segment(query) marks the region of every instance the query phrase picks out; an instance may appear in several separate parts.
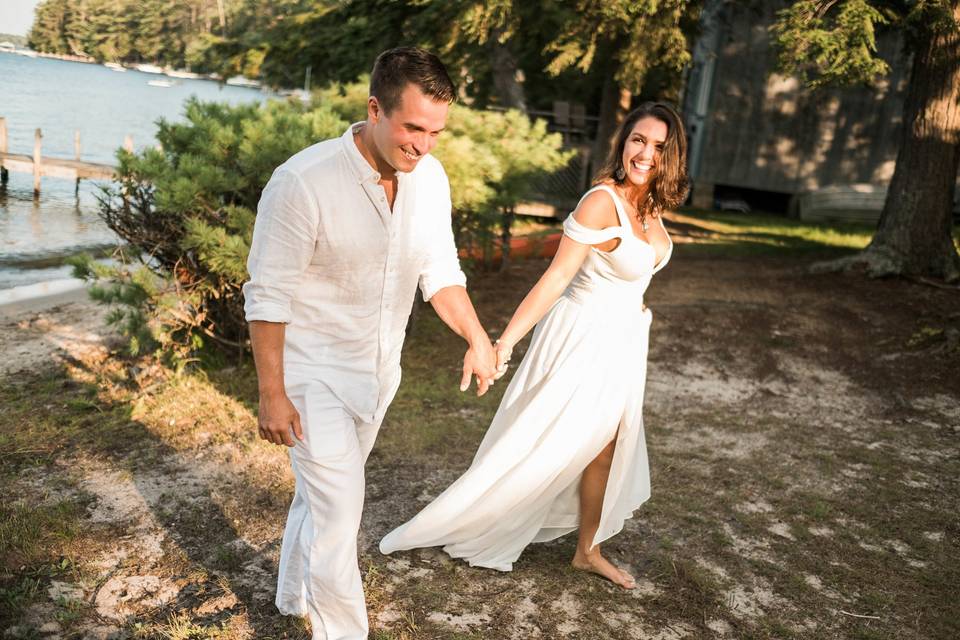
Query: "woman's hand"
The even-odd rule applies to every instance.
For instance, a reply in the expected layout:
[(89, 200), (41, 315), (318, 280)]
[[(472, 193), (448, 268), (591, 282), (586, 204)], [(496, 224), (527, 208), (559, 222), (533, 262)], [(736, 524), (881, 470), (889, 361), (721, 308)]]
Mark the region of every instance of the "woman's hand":
[(508, 364), (512, 355), (513, 344), (503, 340), (497, 340), (494, 345), (496, 356), (496, 366), (497, 370), (494, 379), (498, 379), (505, 375), (508, 368)]

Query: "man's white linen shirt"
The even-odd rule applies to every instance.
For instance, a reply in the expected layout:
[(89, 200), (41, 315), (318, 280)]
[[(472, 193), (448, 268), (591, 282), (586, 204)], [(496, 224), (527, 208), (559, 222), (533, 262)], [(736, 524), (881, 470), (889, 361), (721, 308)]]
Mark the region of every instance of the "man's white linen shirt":
[(317, 380), (326, 385), (355, 416), (366, 422), (380, 422), (400, 383), (400, 351), (418, 283), (426, 301), (442, 288), (467, 283), (459, 264), (451, 226), (450, 186), (440, 162), (427, 154), (410, 173), (398, 173), (398, 187), (392, 213), (377, 171), (360, 154), (353, 137), (357, 122), (338, 139), (327, 140), (304, 149), (275, 170), (260, 198), (247, 267), (251, 278), (243, 286), (246, 320), (285, 323), (284, 376)]

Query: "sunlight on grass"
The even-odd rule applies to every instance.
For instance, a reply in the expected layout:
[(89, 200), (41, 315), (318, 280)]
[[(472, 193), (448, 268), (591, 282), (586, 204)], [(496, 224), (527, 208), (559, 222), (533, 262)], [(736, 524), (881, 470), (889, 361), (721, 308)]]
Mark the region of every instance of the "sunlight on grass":
[[(713, 253), (785, 253), (793, 251), (845, 252), (863, 249), (868, 245), (875, 231), (874, 225), (851, 223), (813, 223), (771, 214), (756, 213), (740, 214), (684, 208), (668, 216), (668, 225), (677, 244), (694, 245)], [(521, 220), (513, 225), (514, 236), (540, 237), (561, 232), (559, 221)], [(960, 247), (960, 230), (956, 230), (955, 239)]]
[(874, 228), (870, 225), (842, 223), (810, 223), (785, 217), (761, 214), (737, 214), (685, 209), (670, 216), (670, 221), (676, 226), (680, 226), (683, 233), (675, 235), (675, 240), (682, 244), (702, 245), (712, 249), (753, 252), (857, 250), (865, 248), (873, 236)]

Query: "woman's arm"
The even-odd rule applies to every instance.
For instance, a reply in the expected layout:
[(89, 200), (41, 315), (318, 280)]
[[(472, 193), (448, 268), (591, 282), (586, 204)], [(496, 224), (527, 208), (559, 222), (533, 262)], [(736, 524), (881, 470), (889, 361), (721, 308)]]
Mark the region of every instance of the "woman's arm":
[[(556, 254), (545, 272), (519, 305), (497, 343), (498, 369), (502, 372), (514, 345), (526, 335), (556, 301), (569, 284), (591, 249), (591, 245), (579, 243), (565, 234), (561, 240)], [(610, 196), (603, 192), (595, 192), (584, 199), (572, 216), (583, 225), (596, 230), (617, 224), (616, 210)]]

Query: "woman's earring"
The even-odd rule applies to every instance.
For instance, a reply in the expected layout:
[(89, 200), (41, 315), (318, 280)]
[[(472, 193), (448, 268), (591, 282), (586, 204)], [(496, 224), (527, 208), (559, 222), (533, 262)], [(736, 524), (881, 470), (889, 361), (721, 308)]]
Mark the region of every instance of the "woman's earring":
[(626, 173), (622, 165), (617, 168), (614, 174), (616, 181), (620, 182), (625, 179)]

